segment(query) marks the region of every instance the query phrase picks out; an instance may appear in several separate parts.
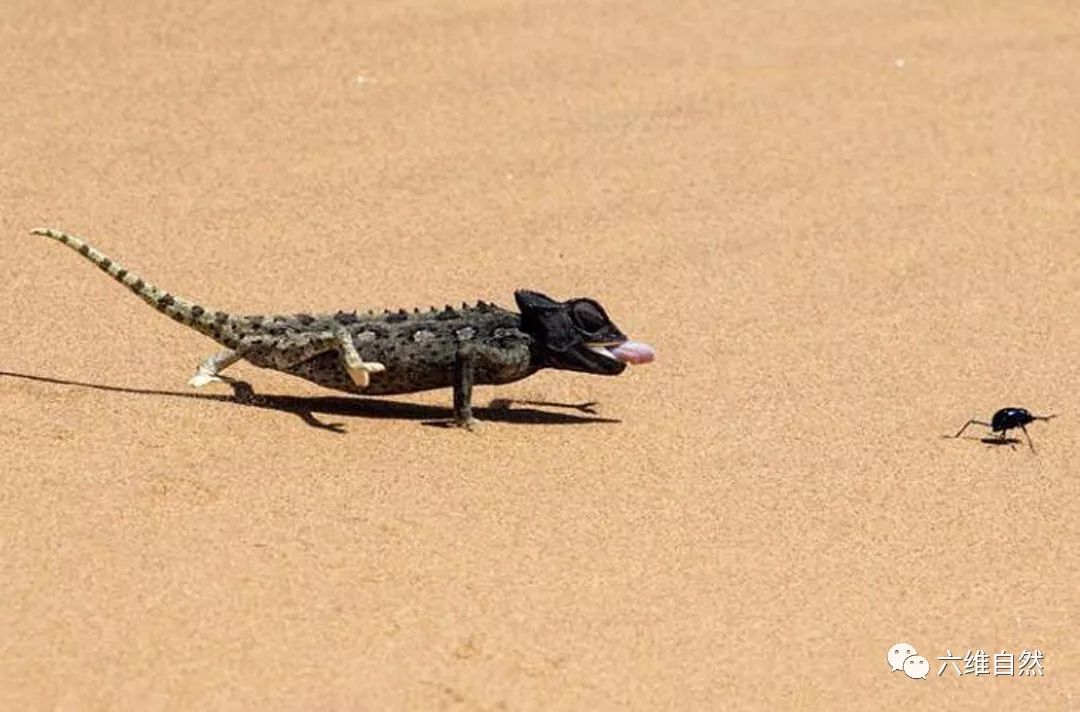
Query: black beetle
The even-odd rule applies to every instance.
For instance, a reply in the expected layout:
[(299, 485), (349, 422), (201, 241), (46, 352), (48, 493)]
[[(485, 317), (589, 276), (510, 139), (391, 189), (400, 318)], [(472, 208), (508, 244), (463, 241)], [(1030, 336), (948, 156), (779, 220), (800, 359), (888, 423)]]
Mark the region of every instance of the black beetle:
[(1006, 434), (1008, 430), (1019, 427), (1024, 433), (1029, 442), (1029, 446), (1034, 453), (1033, 444), (1025, 426), (1037, 420), (1049, 420), (1057, 416), (1053, 415), (1040, 416), (1031, 414), (1026, 408), (1012, 407), (1006, 407), (994, 412), (990, 423), (974, 419), (969, 420), (957, 433), (954, 437), (959, 438), (966, 428), (973, 424), (981, 425), (991, 428), (991, 432), (1000, 433), (999, 439), (1002, 444), (1007, 441)]

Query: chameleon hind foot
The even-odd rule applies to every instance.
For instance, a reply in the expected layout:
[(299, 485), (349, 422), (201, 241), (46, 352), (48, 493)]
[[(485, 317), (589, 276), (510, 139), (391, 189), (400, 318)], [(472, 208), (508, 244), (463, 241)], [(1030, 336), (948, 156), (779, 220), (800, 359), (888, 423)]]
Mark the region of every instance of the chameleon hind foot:
[(214, 382), (220, 383), (224, 381), (219, 377), (199, 371), (189, 379), (188, 384), (189, 385), (196, 388), (200, 388)]
[(365, 362), (360, 359), (358, 355), (354, 358), (348, 354), (343, 358), (345, 367), (350, 377), (357, 386), (366, 387), (370, 384), (370, 374), (385, 371), (385, 365), (379, 362)]
[(333, 332), (340, 350), (343, 363), (350, 377), (356, 385), (365, 389), (370, 383), (370, 374), (386, 371), (385, 365), (379, 362), (365, 362), (360, 356), (350, 335), (343, 328)]
[[(385, 371), (386, 367), (382, 363), (364, 361), (357, 350), (351, 335), (342, 326), (328, 331), (293, 334), (279, 343), (268, 345), (260, 334), (252, 334), (245, 347), (243, 358), (258, 366), (287, 372), (308, 360), (331, 351), (336, 352), (342, 366), (356, 386), (362, 389), (370, 384), (370, 374)], [(212, 377), (217, 375), (213, 356), (203, 364), (208, 375)]]
[(195, 374), (189, 379), (188, 384), (193, 387), (200, 388), (212, 383), (233, 383), (233, 379), (221, 377), (220, 372), (242, 358), (240, 353), (230, 349), (219, 352), (205, 359), (198, 367)]

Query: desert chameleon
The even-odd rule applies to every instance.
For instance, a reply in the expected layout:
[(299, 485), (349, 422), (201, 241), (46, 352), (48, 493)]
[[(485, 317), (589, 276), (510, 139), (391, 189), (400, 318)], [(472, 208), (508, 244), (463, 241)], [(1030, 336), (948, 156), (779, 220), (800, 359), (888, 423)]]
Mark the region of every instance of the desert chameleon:
[(367, 395), (390, 395), (453, 387), (453, 424), (471, 429), (475, 422), (470, 404), (473, 384), (505, 384), (523, 379), (542, 369), (549, 368), (612, 376), (619, 374), (629, 365), (652, 362), (655, 351), (646, 344), (629, 340), (609, 318), (602, 306), (594, 299), (578, 298), (560, 302), (535, 291), (517, 290), (514, 295), (520, 314), (482, 301), (459, 308), (373, 312), (339, 311), (333, 314), (238, 315), (211, 309), (163, 290), (131, 272), (78, 237), (45, 227), (32, 230), (33, 234), (54, 239), (75, 250), (161, 312), (226, 347), (200, 363), (189, 384), (196, 387), (227, 380), (220, 372), (240, 360), (296, 376), (330, 389)]

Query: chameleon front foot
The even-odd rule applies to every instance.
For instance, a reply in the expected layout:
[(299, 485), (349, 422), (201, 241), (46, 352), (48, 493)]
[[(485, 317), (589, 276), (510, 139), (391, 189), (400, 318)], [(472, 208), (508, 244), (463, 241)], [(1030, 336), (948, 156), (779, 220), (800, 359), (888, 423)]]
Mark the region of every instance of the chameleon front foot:
[(480, 421), (473, 417), (470, 416), (465, 418), (456, 418), (451, 422), (455, 426), (471, 432), (476, 430), (480, 426)]
[(476, 432), (481, 424), (479, 420), (470, 416), (466, 418), (455, 417), (442, 420), (429, 421), (425, 424), (446, 428), (453, 428), (460, 429), (471, 432)]

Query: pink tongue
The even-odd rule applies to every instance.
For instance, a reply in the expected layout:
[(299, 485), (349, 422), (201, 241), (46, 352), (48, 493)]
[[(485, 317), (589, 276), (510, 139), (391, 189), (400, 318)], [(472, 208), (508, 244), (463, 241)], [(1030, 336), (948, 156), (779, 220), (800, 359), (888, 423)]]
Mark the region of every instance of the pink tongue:
[(653, 361), (655, 357), (655, 353), (652, 347), (642, 342), (631, 341), (627, 341), (610, 348), (611, 352), (619, 361), (632, 364), (645, 364)]

